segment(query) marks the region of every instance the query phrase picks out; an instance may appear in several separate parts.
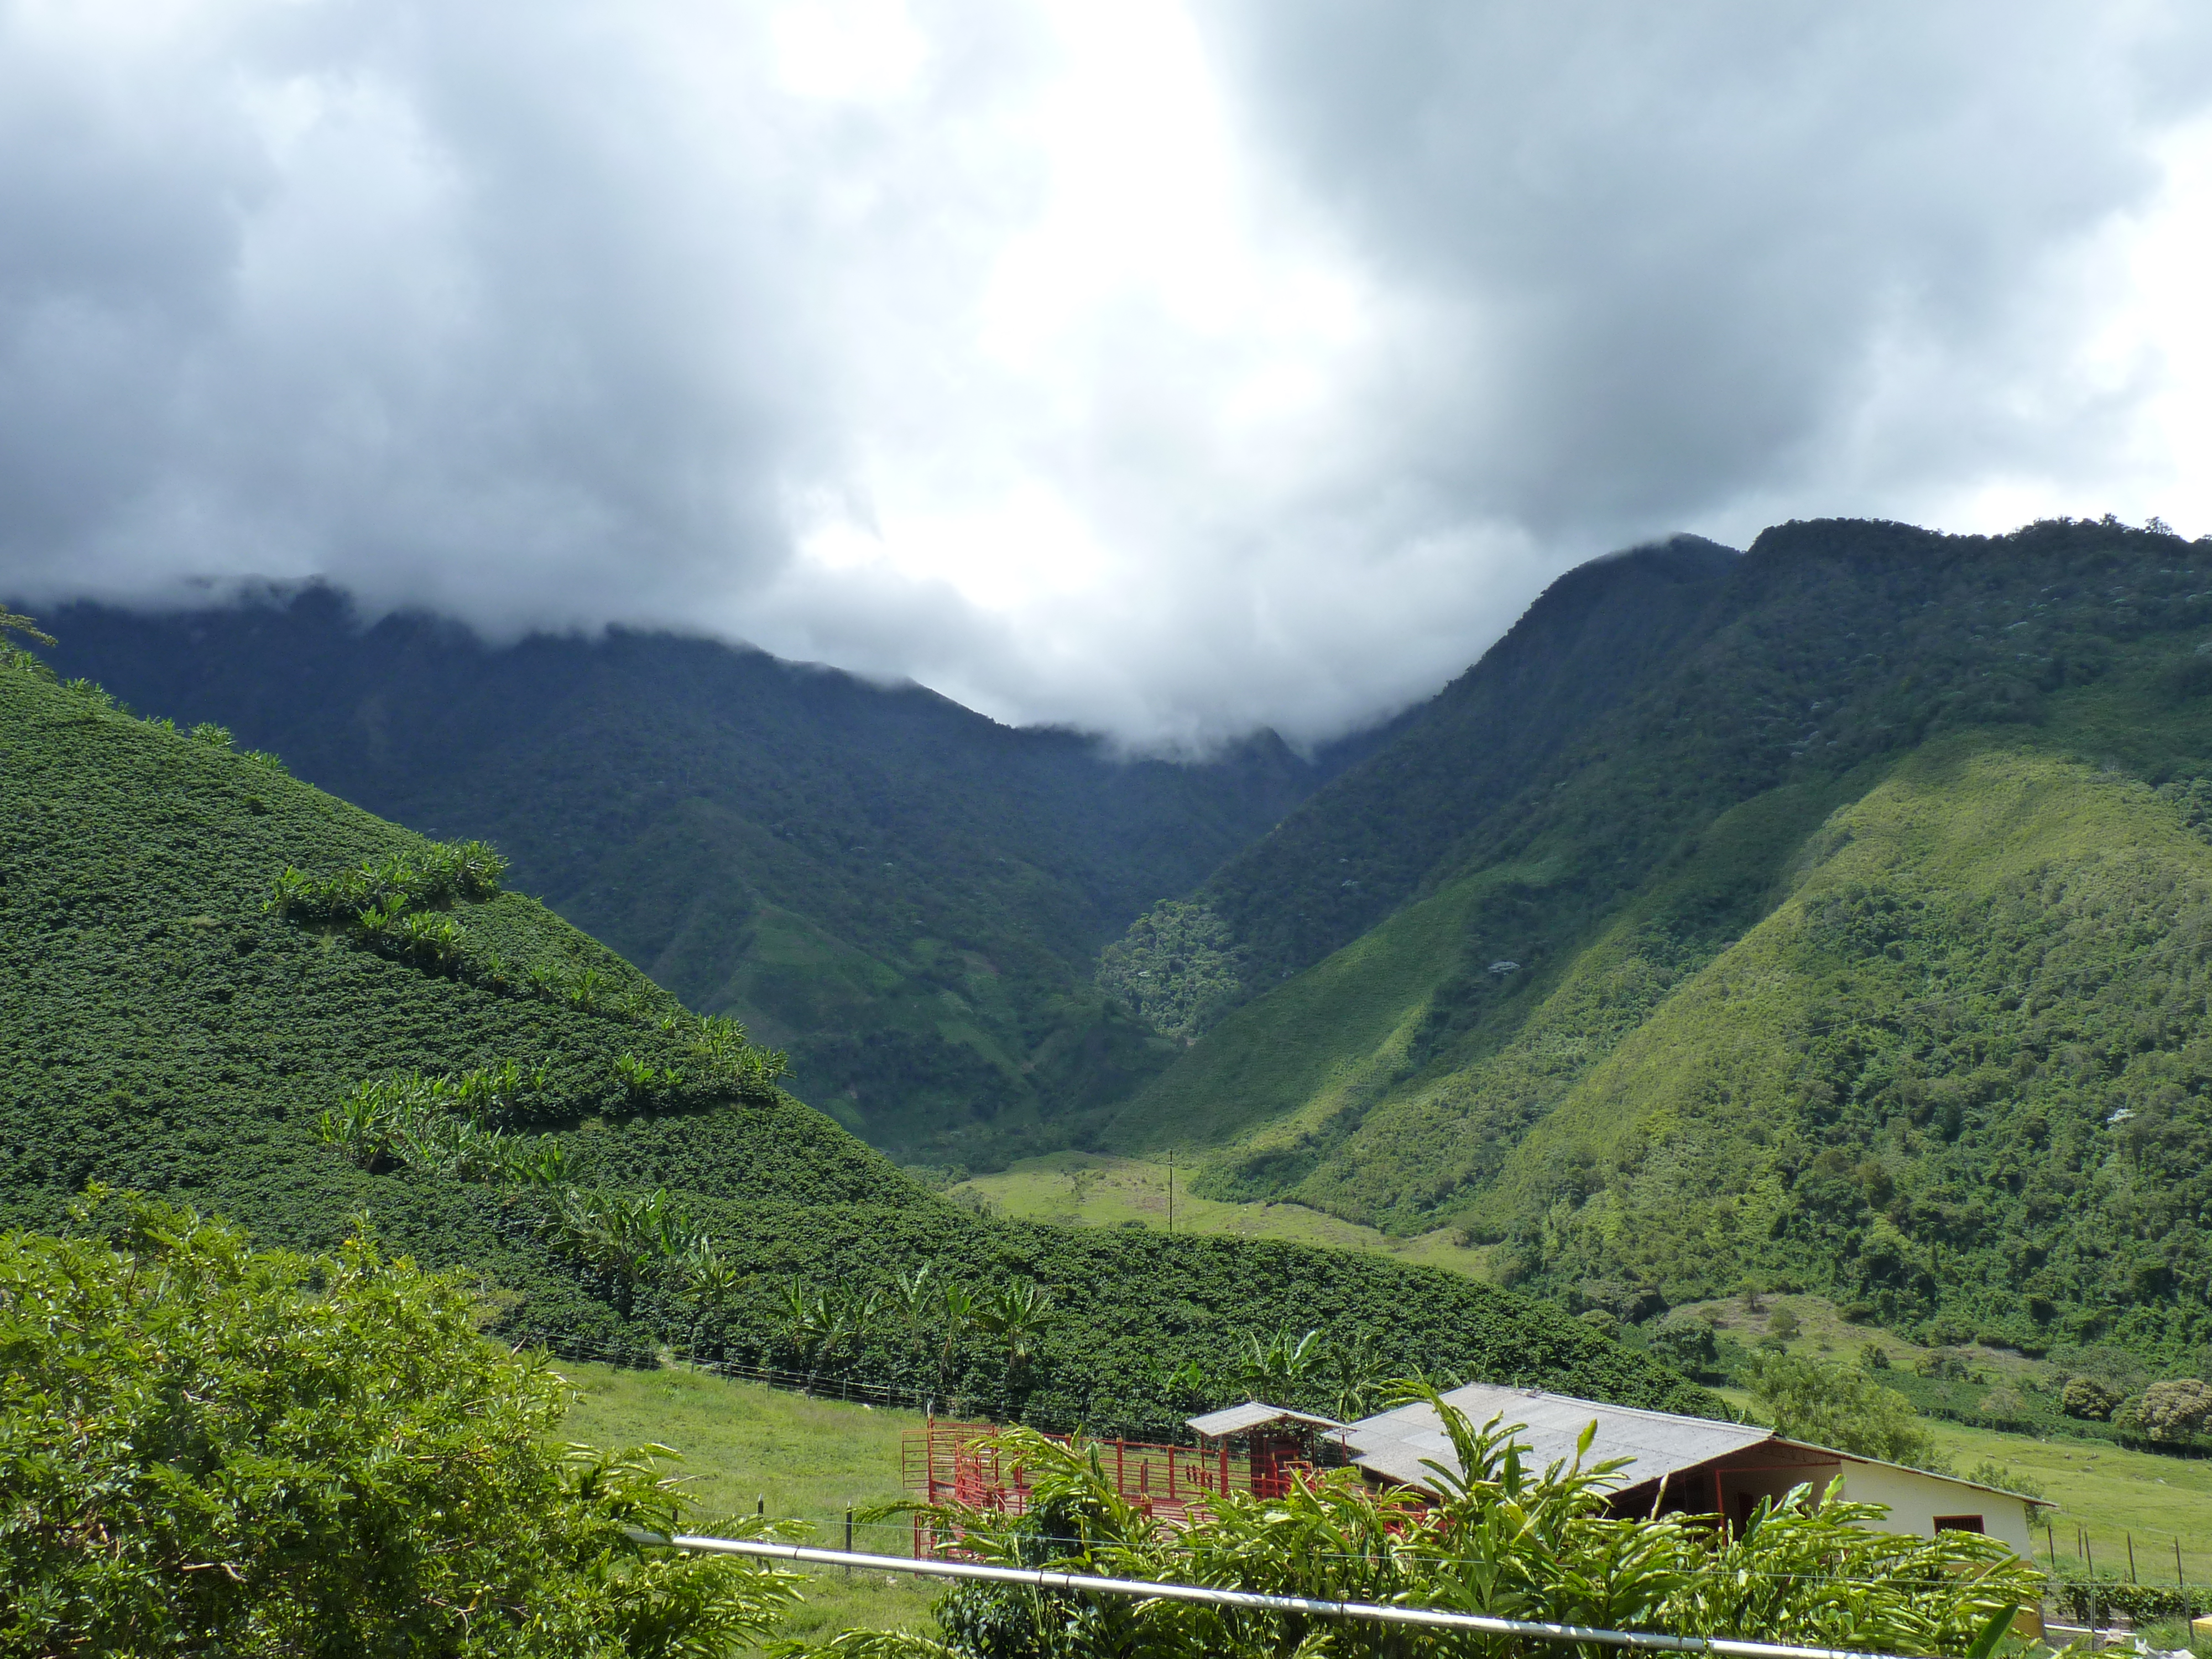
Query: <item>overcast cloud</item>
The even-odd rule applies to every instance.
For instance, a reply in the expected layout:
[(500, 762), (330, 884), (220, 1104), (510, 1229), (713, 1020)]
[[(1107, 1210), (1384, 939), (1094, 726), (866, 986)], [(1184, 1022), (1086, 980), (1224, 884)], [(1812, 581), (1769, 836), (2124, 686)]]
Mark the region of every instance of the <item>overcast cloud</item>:
[(1200, 743), (1258, 724), (1323, 737), (1428, 692), (1478, 653), (1553, 574), (1601, 550), (1683, 528), (1737, 543), (1784, 517), (1870, 513), (1969, 530), (2105, 510), (2212, 531), (2212, 331), (2201, 318), (2212, 226), (2212, 13), (2199, 6), (1354, 3), (859, 0), (776, 6), (206, 0), (0, 4), (0, 590), (169, 601), (248, 579), (328, 575), (374, 606), (429, 605), (487, 628), (669, 623), (932, 685), (1005, 719), (1072, 720), (1146, 745)]

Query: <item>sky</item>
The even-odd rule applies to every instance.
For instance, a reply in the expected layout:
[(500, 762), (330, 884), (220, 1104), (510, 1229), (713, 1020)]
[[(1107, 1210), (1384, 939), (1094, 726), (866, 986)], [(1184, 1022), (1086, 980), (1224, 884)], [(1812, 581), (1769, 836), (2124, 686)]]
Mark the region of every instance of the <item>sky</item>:
[(2006, 4), (1252, 0), (0, 0), (0, 593), (173, 605), (319, 576), (350, 588), (367, 612), (427, 606), (503, 639), (531, 628), (674, 627), (934, 688), (1006, 721), (1073, 723), (1139, 750), (1190, 752), (1266, 724), (1303, 743), (1356, 728), (1432, 691), (1476, 657), (1554, 575), (1607, 550), (1685, 530), (1739, 545), (1784, 519), (1860, 514), (1981, 532), (2065, 513), (2211, 532), (2212, 8), (2181, 3)]

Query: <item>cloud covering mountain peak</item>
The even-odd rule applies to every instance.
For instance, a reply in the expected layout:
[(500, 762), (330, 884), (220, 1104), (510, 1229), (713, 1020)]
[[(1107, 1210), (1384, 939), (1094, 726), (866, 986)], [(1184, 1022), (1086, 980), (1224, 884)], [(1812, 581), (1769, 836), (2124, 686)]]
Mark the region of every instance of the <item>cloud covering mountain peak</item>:
[(374, 605), (428, 605), (495, 632), (619, 622), (690, 626), (884, 676), (910, 675), (1002, 718), (1075, 721), (1145, 745), (1196, 744), (1264, 722), (1301, 738), (1345, 729), (1431, 689), (1480, 651), (1553, 574), (1606, 548), (1683, 527), (1740, 544), (1771, 518), (1861, 511), (1984, 529), (2058, 510), (2202, 517), (2212, 349), (2191, 293), (2212, 192), (2211, 28), (2193, 9), (1486, 6), (847, 0), (750, 7), (173, 2), (0, 11), (0, 586), (26, 596), (170, 599), (244, 579), (329, 575)]

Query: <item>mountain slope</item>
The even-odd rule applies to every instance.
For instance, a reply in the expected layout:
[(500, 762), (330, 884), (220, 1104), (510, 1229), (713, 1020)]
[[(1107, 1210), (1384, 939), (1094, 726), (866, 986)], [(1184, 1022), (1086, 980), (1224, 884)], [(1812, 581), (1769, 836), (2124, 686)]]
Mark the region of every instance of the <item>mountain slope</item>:
[[(1430, 701), (1397, 720), (1377, 750), (1207, 877), (1189, 899), (1219, 918), (1237, 945), (1241, 993), (1268, 988), (1348, 942), (1411, 897), (1470, 823), (1519, 790), (1565, 746), (1603, 721), (1697, 635), (1738, 554), (1700, 538), (1680, 536), (1592, 561), (1556, 580), (1482, 659)], [(1161, 975), (1176, 969), (1153, 952), (1138, 966)]]
[[(2197, 1151), (2212, 1122), (2194, 1055), (2205, 1010), (2192, 963), (2212, 864), (2195, 829), (2212, 770), (2212, 547), (2110, 524), (2045, 524), (2001, 538), (1945, 538), (1897, 526), (1829, 522), (1769, 531), (1731, 571), (1692, 636), (1606, 719), (1536, 769), (1525, 787), (1469, 812), (1406, 905), (1364, 938), (1227, 1018), (1116, 1117), (1111, 1144), (1212, 1144), (1214, 1195), (1291, 1198), (1407, 1232), (1456, 1221), (1490, 1243), (1500, 1275), (1556, 1292), (1655, 1306), (1636, 1285), (1686, 1301), (1761, 1276), (1826, 1291), (1939, 1340), (1984, 1329), (2024, 1346), (2116, 1337), (2170, 1355), (2212, 1334), (2207, 1271), (2196, 1237)], [(1356, 770), (1297, 815), (1325, 820), (1360, 787)], [(1311, 845), (1374, 830), (1351, 815), (1301, 830)], [(1326, 990), (1335, 980), (1391, 988), (1374, 1012)]]
[(1006, 729), (916, 686), (884, 687), (699, 640), (617, 632), (599, 640), (539, 636), (495, 648), (453, 624), (403, 616), (359, 627), (342, 595), (313, 588), (227, 609), (155, 617), (78, 605), (50, 617), (59, 672), (93, 678), (148, 713), (229, 726), (247, 745), (276, 750), (303, 777), (426, 832), (491, 838), (514, 860), (514, 879), (702, 1011), (732, 1013), (792, 1053), (798, 1085), (860, 1133), (909, 1157), (985, 1159), (1064, 1140), (1067, 1115), (1134, 1087), (1173, 1051), (1091, 988), (1091, 957), (1145, 905), (1188, 886), (1271, 824), (1358, 747), (1308, 763), (1267, 737), (1206, 765), (1116, 761), (1078, 733)]
[[(952, 1330), (942, 1384), (972, 1407), (1134, 1433), (1165, 1433), (1188, 1407), (1165, 1373), (1182, 1357), (1223, 1370), (1245, 1333), (1322, 1322), (1349, 1340), (1369, 1336), (1388, 1365), (1519, 1378), (1646, 1403), (1711, 1404), (1678, 1377), (1540, 1304), (1450, 1275), (1300, 1247), (994, 1224), (936, 1198), (823, 1116), (775, 1090), (731, 1040), (537, 902), (510, 893), (416, 887), (409, 908), (344, 925), (287, 866), (319, 878), (428, 866), (437, 850), (228, 743), (123, 715), (100, 693), (3, 668), (0, 684), (0, 1225), (67, 1227), (69, 1202), (88, 1182), (149, 1189), (246, 1224), (264, 1244), (326, 1247), (366, 1214), (389, 1247), (482, 1275), (486, 1322), (503, 1334), (643, 1358), (664, 1343), (912, 1387), (939, 1383), (935, 1334), (882, 1316), (879, 1297), (920, 1267), (986, 1291), (1034, 1276), (1066, 1310), (1020, 1373), (983, 1332)], [(467, 1109), (522, 1165), (463, 1137), (462, 1095), (434, 1097), (410, 1135), (349, 1137), (357, 1085), (415, 1070), (448, 1078), (512, 1065), (515, 1072)], [(836, 1305), (842, 1333), (828, 1347), (793, 1322), (790, 1292)]]

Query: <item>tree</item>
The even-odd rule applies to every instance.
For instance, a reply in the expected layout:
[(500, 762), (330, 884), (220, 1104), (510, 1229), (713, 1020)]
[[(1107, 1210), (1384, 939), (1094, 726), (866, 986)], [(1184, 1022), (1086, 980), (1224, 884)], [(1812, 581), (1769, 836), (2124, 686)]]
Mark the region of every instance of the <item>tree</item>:
[(1651, 1335), (1651, 1349), (1656, 1355), (1686, 1375), (1695, 1377), (1711, 1372), (1718, 1364), (1717, 1342), (1711, 1323), (1687, 1313), (1671, 1314)]
[(962, 1338), (975, 1325), (979, 1307), (978, 1300), (969, 1288), (955, 1281), (947, 1281), (942, 1285), (938, 1300), (944, 1323), (942, 1345), (937, 1369), (936, 1398), (943, 1398), (953, 1356)]
[(1933, 1438), (1904, 1395), (1881, 1385), (1862, 1369), (1826, 1364), (1778, 1353), (1759, 1355), (1745, 1378), (1753, 1395), (1768, 1410), (1778, 1435), (1844, 1451), (1930, 1469), (1941, 1465)]
[(2183, 1378), (2149, 1384), (2139, 1399), (2121, 1408), (2115, 1420), (2154, 1441), (2169, 1443), (2191, 1441), (2204, 1434), (2212, 1419), (2212, 1388), (2197, 1378)]
[(21, 643), (18, 639), (33, 641), (52, 648), (58, 643), (54, 637), (39, 629), (32, 617), (14, 612), (0, 605), (0, 669), (13, 668), (27, 671), (51, 681), (54, 677), (51, 668)]
[(1058, 1322), (1060, 1316), (1050, 1291), (1031, 1279), (1008, 1282), (996, 1290), (975, 1309), (975, 1322), (981, 1328), (997, 1337), (1006, 1355), (1009, 1381), (1032, 1360), (1044, 1333)]
[(469, 1286), (384, 1256), (364, 1231), (329, 1257), (253, 1251), (243, 1232), (149, 1200), (92, 1196), (77, 1222), (104, 1237), (0, 1235), (0, 1579), (10, 1590), (0, 1622), (0, 1654), (208, 1652), (254, 1656), (397, 1652), (448, 1655), (720, 1654), (768, 1632), (794, 1592), (787, 1576), (652, 1547), (640, 1534), (667, 1535), (681, 1519), (678, 1499), (653, 1468), (659, 1449), (612, 1456), (553, 1443), (569, 1391), (542, 1360), (513, 1356), (477, 1335)]

